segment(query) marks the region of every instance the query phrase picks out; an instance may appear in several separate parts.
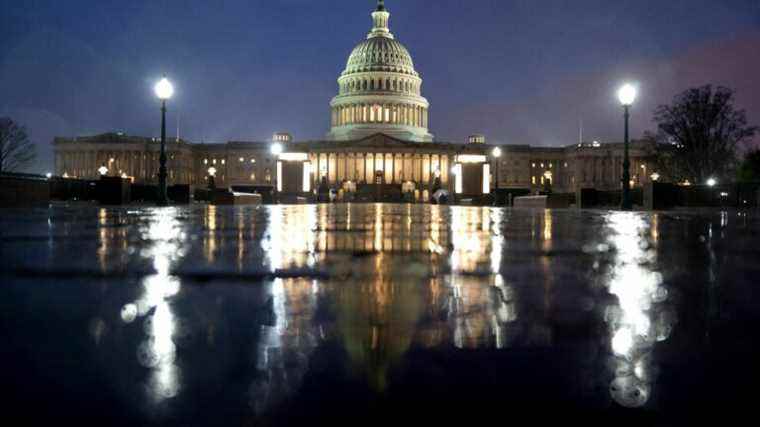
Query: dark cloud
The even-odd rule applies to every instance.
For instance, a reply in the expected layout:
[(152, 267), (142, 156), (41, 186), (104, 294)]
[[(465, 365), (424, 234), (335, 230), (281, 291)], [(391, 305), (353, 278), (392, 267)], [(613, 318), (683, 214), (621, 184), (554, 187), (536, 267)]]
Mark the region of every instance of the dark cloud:
[(651, 120), (657, 105), (670, 103), (676, 94), (691, 87), (709, 84), (725, 86), (736, 90), (736, 107), (746, 110), (751, 123), (760, 124), (760, 82), (751, 71), (760, 69), (760, 57), (757, 52), (760, 45), (760, 30), (709, 42), (688, 48), (671, 58), (637, 61), (614, 67), (573, 74), (558, 80), (547, 82), (546, 86), (532, 96), (499, 104), (477, 104), (456, 110), (441, 118), (447, 125), (443, 132), (459, 140), (476, 131), (486, 133), (497, 142), (548, 145), (570, 144), (578, 141), (581, 122), (586, 140), (612, 141), (621, 139), (621, 112), (615, 97), (616, 90), (623, 81), (635, 81), (640, 87), (640, 98), (633, 110), (633, 127), (635, 133), (640, 134), (647, 130), (656, 130)]

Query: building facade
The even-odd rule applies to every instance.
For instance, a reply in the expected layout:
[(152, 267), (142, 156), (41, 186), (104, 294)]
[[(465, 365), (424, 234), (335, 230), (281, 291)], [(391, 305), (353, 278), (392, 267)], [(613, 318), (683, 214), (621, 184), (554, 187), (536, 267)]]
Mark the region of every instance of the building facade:
[[(196, 144), (177, 139), (167, 142), (169, 184), (207, 185), (212, 176), (217, 187), (268, 186), (281, 193), (308, 194), (321, 186), (352, 193), (362, 186), (395, 186), (403, 192), (413, 192), (418, 200), (427, 200), (434, 190), (443, 189), (462, 196), (488, 194), (496, 188), (540, 191), (573, 192), (581, 188), (620, 189), (623, 159), (623, 144), (583, 143), (554, 148), (523, 145), (488, 145), (484, 136), (476, 134), (459, 143), (435, 141), (428, 129), (430, 104), (422, 95), (422, 81), (407, 50), (389, 30), (390, 14), (381, 0), (372, 14), (373, 26), (367, 37), (350, 54), (346, 67), (338, 79), (338, 94), (330, 101), (331, 129), (324, 140), (295, 142), (288, 133), (276, 133), (271, 140), (258, 142), (229, 142), (222, 144)], [(89, 137), (54, 138), (56, 174), (65, 177), (95, 179), (102, 175), (123, 176), (139, 183), (157, 183), (159, 143), (156, 139), (111, 133)], [(633, 142), (631, 152), (631, 174), (633, 187), (645, 184), (657, 176), (648, 159), (649, 147), (643, 142)]]

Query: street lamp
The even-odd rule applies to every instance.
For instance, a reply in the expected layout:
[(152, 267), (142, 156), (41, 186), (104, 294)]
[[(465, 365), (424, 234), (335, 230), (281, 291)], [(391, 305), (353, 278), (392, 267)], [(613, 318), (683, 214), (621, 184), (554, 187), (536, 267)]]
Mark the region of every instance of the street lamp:
[(499, 160), (502, 155), (502, 151), (500, 147), (495, 147), (491, 153), (493, 158), (496, 159), (494, 167), (495, 168), (494, 173), (494, 189), (497, 190), (496, 198), (498, 198), (498, 194), (499, 178), (498, 174), (499, 172)]
[(632, 210), (632, 203), (630, 191), (631, 185), (630, 180), (629, 133), (629, 128), (630, 108), (637, 96), (637, 90), (632, 84), (626, 84), (618, 90), (618, 97), (620, 102), (624, 108), (625, 130), (624, 141), (624, 156), (622, 182), (622, 197), (621, 210)]
[(275, 143), (270, 147), (271, 153), (275, 156), (279, 156), (283, 151), (283, 146), (279, 143)]
[(717, 185), (717, 180), (714, 178), (710, 178), (707, 180), (707, 184), (709, 187), (713, 187)]
[(107, 174), (109, 170), (104, 163), (98, 170), (99, 174), (102, 176), (108, 175)]
[(207, 171), (208, 175), (208, 184), (207, 186), (209, 190), (215, 190), (216, 188), (215, 183), (215, 179), (217, 171), (216, 167), (211, 166)]
[(158, 202), (159, 206), (165, 206), (169, 203), (167, 195), (167, 169), (166, 164), (167, 160), (166, 151), (166, 101), (172, 97), (174, 89), (170, 81), (164, 76), (154, 87), (155, 94), (161, 101), (161, 137), (160, 160), (159, 174), (158, 175), (159, 180), (158, 187), (159, 187)]

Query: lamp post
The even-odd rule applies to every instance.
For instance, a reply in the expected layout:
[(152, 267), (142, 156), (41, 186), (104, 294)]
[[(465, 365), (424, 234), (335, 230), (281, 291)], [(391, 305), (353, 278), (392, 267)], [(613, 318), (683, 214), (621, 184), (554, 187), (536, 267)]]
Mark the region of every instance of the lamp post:
[(636, 99), (637, 91), (633, 85), (629, 84), (625, 84), (618, 92), (618, 98), (624, 108), (625, 129), (624, 142), (624, 155), (622, 181), (622, 197), (621, 210), (632, 210), (632, 203), (630, 191), (631, 187), (630, 181), (629, 132), (630, 107)]
[(154, 89), (157, 96), (161, 101), (161, 133), (160, 164), (158, 178), (159, 178), (158, 189), (158, 204), (161, 206), (167, 206), (169, 202), (167, 195), (167, 169), (166, 165), (167, 161), (166, 150), (166, 102), (174, 94), (174, 89), (170, 81), (165, 76), (156, 84)]
[(495, 160), (495, 169), (494, 173), (495, 177), (494, 182), (495, 180), (494, 187), (497, 191), (498, 190), (499, 180), (498, 176), (499, 168), (499, 160), (502, 155), (502, 151), (500, 147), (495, 147), (492, 151), (492, 155)]
[(215, 183), (215, 179), (217, 171), (215, 167), (211, 166), (208, 170), (208, 184), (207, 186), (209, 190), (214, 191), (216, 188)]
[(491, 153), (492, 157), (495, 159), (494, 164), (494, 202), (498, 207), (499, 203), (498, 199), (499, 197), (498, 189), (499, 187), (499, 164), (500, 158), (502, 154), (502, 151), (500, 147), (495, 147)]

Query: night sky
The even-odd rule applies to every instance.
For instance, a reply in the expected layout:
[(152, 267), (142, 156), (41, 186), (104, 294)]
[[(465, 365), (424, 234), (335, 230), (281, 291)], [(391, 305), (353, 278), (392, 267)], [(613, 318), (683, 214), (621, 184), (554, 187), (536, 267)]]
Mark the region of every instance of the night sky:
[[(267, 140), (274, 131), (290, 131), (298, 140), (323, 138), (329, 129), (329, 101), (337, 92), (336, 81), (350, 53), (370, 29), (374, 0), (150, 0), (0, 0), (0, 116), (9, 116), (26, 125), (41, 154), (38, 162), (29, 169), (40, 173), (52, 169), (51, 138), (119, 131), (137, 135), (159, 136), (159, 106), (151, 91), (154, 83), (165, 72), (175, 83), (177, 93), (169, 107), (170, 134), (174, 136), (179, 113), (181, 136), (192, 141)], [(641, 98), (633, 110), (634, 136), (650, 128), (653, 109), (687, 87), (711, 83), (736, 88), (738, 105), (746, 109), (753, 124), (760, 121), (760, 0), (387, 0), (393, 34), (408, 48), (423, 79), (423, 94), (431, 103), (431, 131), (438, 140), (461, 142), (471, 133), (483, 133), (494, 143), (563, 146), (577, 142), (582, 119), (585, 140), (621, 140), (622, 116), (614, 94), (620, 83), (630, 79), (640, 84)]]

